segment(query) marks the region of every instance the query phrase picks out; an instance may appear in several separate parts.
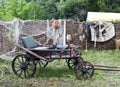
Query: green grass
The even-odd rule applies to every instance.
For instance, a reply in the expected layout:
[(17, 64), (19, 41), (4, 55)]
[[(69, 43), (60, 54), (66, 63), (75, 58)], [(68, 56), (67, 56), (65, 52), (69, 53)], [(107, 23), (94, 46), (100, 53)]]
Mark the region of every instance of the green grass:
[[(5, 61), (1, 60), (0, 63), (0, 70), (2, 70), (3, 74), (0, 78), (0, 87), (120, 87), (120, 72), (116, 72), (98, 71), (96, 69), (94, 76), (89, 80), (77, 80), (74, 74), (74, 71), (69, 69), (67, 66), (67, 65), (66, 61), (61, 59), (62, 60), (54, 60), (53, 62), (49, 63), (47, 67), (45, 68), (41, 68), (38, 66), (37, 65), (37, 70), (34, 77), (27, 79), (22, 79), (15, 76), (12, 71), (11, 66), (11, 61)], [(82, 50), (81, 52), (84, 59), (85, 60), (90, 62), (94, 64), (106, 65), (113, 66), (120, 66), (120, 51), (118, 50), (90, 50), (86, 52)]]

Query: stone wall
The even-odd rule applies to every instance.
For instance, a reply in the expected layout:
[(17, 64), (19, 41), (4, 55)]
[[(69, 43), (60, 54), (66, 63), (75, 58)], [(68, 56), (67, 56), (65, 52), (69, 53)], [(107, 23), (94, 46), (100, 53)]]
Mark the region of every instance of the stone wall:
[[(81, 46), (81, 48), (86, 49), (86, 45), (87, 47), (87, 49), (115, 49), (115, 39), (120, 39), (120, 23), (113, 23), (115, 27), (115, 36), (111, 39), (107, 41), (103, 42), (98, 42), (96, 43), (96, 47), (94, 47), (94, 43), (95, 42), (91, 41), (90, 40), (87, 34), (88, 34), (87, 31), (87, 29), (85, 28), (87, 28), (85, 23), (79, 23), (71, 21), (67, 22), (67, 34), (71, 34), (72, 36), (72, 40), (67, 43), (69, 44), (73, 44)], [(77, 31), (79, 30), (79, 24), (82, 24), (83, 28), (83, 31), (81, 32)], [(80, 38), (79, 37), (84, 35), (86, 37), (82, 39), (84, 40), (80, 40)]]
[(13, 45), (14, 47), (12, 37), (8, 36), (8, 34), (10, 34), (9, 30), (5, 29), (5, 27), (0, 25), (0, 54), (7, 52), (13, 49)]
[[(67, 44), (73, 44), (79, 46), (83, 49), (86, 49), (86, 45), (88, 49), (90, 49), (94, 48), (94, 42), (90, 41), (87, 36), (88, 36), (87, 33), (87, 28), (85, 23), (83, 22), (76, 22), (72, 20), (67, 20), (66, 27), (67, 31), (66, 29), (66, 36), (67, 36), (66, 40)], [(10, 31), (7, 29), (6, 28), (4, 25), (0, 25), (0, 54), (2, 54), (6, 52), (10, 51), (14, 48), (12, 36), (12, 32), (11, 34)], [(108, 41), (100, 43), (97, 43), (97, 45), (95, 49), (115, 49), (115, 39), (120, 39), (120, 23), (114, 23), (115, 27), (115, 37), (111, 39)], [(22, 28), (25, 28), (21, 30), (21, 32), (25, 32), (24, 33), (29, 35), (31, 34), (35, 34), (35, 32), (37, 33), (39, 34), (39, 31), (36, 31), (34, 28), (35, 26), (36, 28), (35, 24), (36, 25), (40, 27), (44, 27), (43, 28), (47, 25), (46, 22), (48, 22), (44, 20), (43, 22), (41, 21), (39, 21), (40, 24), (37, 24), (38, 22), (34, 22), (34, 27), (33, 27), (32, 23), (33, 24), (32, 22), (31, 24), (29, 20), (28, 23), (26, 21)], [(35, 38), (39, 41), (41, 41), (41, 43), (46, 41), (46, 35), (42, 34), (42, 35), (38, 35), (33, 37)], [(31, 31), (30, 28), (32, 28), (35, 30), (33, 30)], [(52, 41), (51, 39), (49, 43), (52, 43)], [(38, 39), (42, 38), (41, 39), (41, 40)], [(21, 40), (18, 41), (21, 42)], [(23, 24), (19, 25), (20, 26)], [(22, 36), (24, 35), (19, 35)], [(52, 25), (51, 23), (50, 25)], [(27, 25), (27, 29), (26, 27)], [(44, 31), (43, 29), (42, 31)], [(34, 31), (33, 33), (32, 31), (33, 31)], [(42, 26), (43, 25), (45, 26)]]
[(84, 22), (77, 22), (71, 21), (67, 21), (67, 23), (66, 28), (67, 26), (66, 30), (67, 28), (66, 35), (68, 38), (69, 35), (71, 39), (69, 40), (67, 39), (66, 42), (67, 40), (67, 44), (72, 44), (82, 47), (80, 48), (85, 48), (85, 44), (84, 46), (85, 42), (87, 33), (86, 29), (87, 31), (86, 26)]

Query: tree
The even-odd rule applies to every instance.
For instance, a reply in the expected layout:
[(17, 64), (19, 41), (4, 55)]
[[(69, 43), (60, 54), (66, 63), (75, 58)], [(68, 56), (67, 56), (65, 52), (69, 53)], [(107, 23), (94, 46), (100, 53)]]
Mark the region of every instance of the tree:
[(10, 20), (16, 17), (22, 19), (26, 20), (27, 19), (53, 19), (51, 18), (57, 19), (61, 18), (62, 19), (68, 19), (70, 18), (76, 20), (85, 21), (86, 19), (87, 11), (100, 12), (120, 12), (120, 0), (0, 0), (0, 19), (6, 20)]
[[(39, 10), (42, 10), (43, 12), (42, 11), (41, 18), (43, 19), (50, 19), (54, 18), (57, 19), (59, 17), (58, 12), (58, 10), (56, 4), (59, 0), (45, 0), (47, 1), (41, 0), (42, 1), (41, 6), (40, 8), (43, 8)], [(43, 11), (43, 10), (44, 10), (45, 11)]]
[[(86, 6), (88, 11), (102, 12), (120, 12), (120, 5), (119, 7), (120, 3), (120, 0), (88, 0)], [(91, 3), (92, 3), (92, 4), (91, 5)]]
[(66, 19), (71, 18), (75, 20), (79, 20), (83, 21), (84, 19), (84, 22), (86, 18), (85, 17), (87, 12), (85, 8), (85, 5), (86, 1), (84, 0), (85, 1), (81, 0), (73, 0), (69, 1), (71, 0), (67, 0), (64, 2), (60, 2), (59, 6), (58, 4), (58, 8), (61, 14), (62, 12), (62, 15), (60, 15), (61, 17), (66, 18)]

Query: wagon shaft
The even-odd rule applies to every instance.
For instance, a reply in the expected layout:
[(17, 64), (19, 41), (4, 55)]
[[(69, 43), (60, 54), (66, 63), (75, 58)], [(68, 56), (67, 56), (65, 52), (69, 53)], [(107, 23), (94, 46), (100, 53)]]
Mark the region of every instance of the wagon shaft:
[(120, 70), (112, 69), (105, 68), (107, 69), (99, 68), (95, 68), (93, 69), (98, 70), (109, 71), (120, 71)]
[(23, 47), (16, 43), (15, 45), (22, 49), (23, 50), (24, 50), (29, 53), (36, 57), (41, 59), (45, 61), (48, 61), (43, 57), (42, 57), (31, 51)]
[(95, 68), (93, 69), (97, 70), (110, 71), (120, 71), (120, 67), (118, 66), (108, 66), (98, 65), (94, 65)]

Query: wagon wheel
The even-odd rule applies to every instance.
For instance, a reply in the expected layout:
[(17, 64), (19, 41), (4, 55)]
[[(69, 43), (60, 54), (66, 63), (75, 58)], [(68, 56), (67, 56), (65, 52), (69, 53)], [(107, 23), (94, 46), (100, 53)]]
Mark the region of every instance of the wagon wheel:
[(68, 67), (71, 69), (73, 69), (75, 64), (76, 66), (78, 63), (79, 62), (83, 62), (83, 58), (82, 57), (78, 57), (80, 58), (72, 59), (74, 58), (68, 59)]
[(40, 67), (46, 67), (48, 64), (49, 63), (43, 60), (39, 60), (38, 62), (37, 60), (37, 65), (38, 63)]
[(36, 70), (36, 66), (35, 62), (32, 58), (28, 58), (27, 55), (23, 54), (17, 56), (13, 59), (12, 64), (12, 69), (16, 76), (17, 75), (18, 77), (25, 78), (32, 77), (34, 74)]
[(81, 79), (85, 80), (91, 78), (94, 74), (94, 68), (93, 64), (89, 63), (91, 62), (83, 61), (85, 62), (80, 63), (76, 66), (74, 67), (74, 71), (77, 78), (78, 79), (83, 80)]

